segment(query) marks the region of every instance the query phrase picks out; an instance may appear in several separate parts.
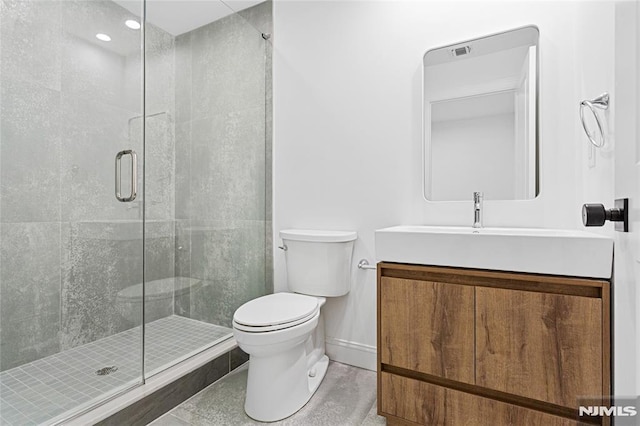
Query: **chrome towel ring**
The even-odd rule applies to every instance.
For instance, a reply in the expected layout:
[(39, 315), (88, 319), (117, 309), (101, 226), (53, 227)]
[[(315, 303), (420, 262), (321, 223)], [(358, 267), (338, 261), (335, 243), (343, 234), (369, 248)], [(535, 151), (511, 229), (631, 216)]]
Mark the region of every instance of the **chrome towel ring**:
[[(583, 128), (590, 142), (597, 148), (604, 146), (605, 142), (604, 126), (603, 125), (600, 117), (596, 110), (597, 109), (607, 110), (609, 106), (609, 94), (606, 92), (592, 100), (583, 100), (580, 104), (580, 115)], [(599, 143), (593, 138), (585, 122), (584, 111), (585, 107), (589, 108), (595, 119), (601, 138), (601, 142)]]

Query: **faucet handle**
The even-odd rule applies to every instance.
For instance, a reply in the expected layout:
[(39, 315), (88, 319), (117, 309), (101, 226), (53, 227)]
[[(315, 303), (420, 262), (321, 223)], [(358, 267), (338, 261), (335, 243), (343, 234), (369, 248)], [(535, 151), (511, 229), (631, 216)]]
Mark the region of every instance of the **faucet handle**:
[(483, 192), (482, 192), (476, 191), (478, 192), (474, 192), (473, 195), (474, 202), (480, 202), (483, 198)]

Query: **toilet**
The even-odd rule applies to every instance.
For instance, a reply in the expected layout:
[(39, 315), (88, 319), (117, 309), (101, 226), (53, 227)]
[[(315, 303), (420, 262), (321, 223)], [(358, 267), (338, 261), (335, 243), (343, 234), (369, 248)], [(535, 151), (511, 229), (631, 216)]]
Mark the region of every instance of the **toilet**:
[(249, 417), (259, 421), (270, 422), (281, 420), (295, 413), (308, 402), (324, 378), (329, 361), (325, 351), (324, 323), (321, 309), (328, 297), (338, 297), (349, 293), (352, 253), (357, 233), (349, 231), (283, 230), (280, 234), (285, 255), (287, 280), (290, 291), (267, 295), (247, 302), (235, 311), (233, 319), (233, 334), (240, 348), (250, 355), (245, 404), (245, 411)]

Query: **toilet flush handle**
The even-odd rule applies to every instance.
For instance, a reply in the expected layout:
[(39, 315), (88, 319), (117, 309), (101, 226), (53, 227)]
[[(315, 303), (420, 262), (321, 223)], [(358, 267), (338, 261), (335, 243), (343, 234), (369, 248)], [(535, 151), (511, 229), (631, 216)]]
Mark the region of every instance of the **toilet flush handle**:
[(377, 269), (377, 266), (375, 265), (370, 265), (367, 259), (362, 259), (358, 262), (357, 266), (359, 269), (368, 270), (373, 270)]
[(287, 246), (283, 244), (282, 246), (278, 246), (278, 248), (284, 251), (287, 251), (288, 247), (287, 249)]

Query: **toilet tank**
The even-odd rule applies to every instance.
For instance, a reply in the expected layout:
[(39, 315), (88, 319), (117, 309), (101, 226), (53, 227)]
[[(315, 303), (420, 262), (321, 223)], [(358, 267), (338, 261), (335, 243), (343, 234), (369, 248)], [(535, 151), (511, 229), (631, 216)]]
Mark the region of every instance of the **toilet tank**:
[(280, 236), (286, 249), (285, 254), (288, 287), (290, 291), (307, 295), (333, 297), (345, 295), (350, 291), (351, 266), (354, 243), (358, 233), (351, 231), (292, 230), (281, 230)]

